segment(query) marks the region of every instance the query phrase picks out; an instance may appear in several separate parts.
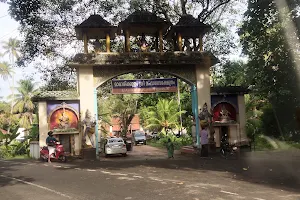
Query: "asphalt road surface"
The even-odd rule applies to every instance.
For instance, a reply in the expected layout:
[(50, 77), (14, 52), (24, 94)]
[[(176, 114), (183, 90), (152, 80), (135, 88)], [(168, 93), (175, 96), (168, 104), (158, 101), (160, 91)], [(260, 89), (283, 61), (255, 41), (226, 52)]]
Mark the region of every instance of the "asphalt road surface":
[(223, 200), (248, 199), (255, 200), (277, 200), (281, 199), (288, 200), (300, 200), (300, 153), (296, 151), (290, 152), (254, 153), (245, 155), (240, 159), (225, 160), (216, 156), (206, 159), (193, 156), (176, 156), (174, 160), (167, 160), (164, 153), (157, 153), (151, 158), (151, 147), (139, 146), (135, 149), (148, 153), (144, 158), (142, 153), (134, 153), (125, 158), (119, 158), (115, 157), (94, 161), (74, 160), (67, 163), (54, 163), (50, 164), (32, 160), (12, 160), (8, 161), (0, 160), (0, 199), (7, 200), (114, 200), (130, 199), (135, 200), (167, 200), (171, 199), (186, 200), (204, 200), (208, 199)]

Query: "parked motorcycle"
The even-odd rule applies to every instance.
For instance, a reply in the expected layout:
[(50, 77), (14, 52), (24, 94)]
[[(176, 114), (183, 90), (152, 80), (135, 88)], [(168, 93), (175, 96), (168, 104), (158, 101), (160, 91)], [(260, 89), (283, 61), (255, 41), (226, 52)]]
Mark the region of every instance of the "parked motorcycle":
[(221, 142), (221, 146), (220, 153), (222, 157), (227, 159), (228, 157), (233, 156), (238, 156), (239, 150), (239, 149), (236, 144), (236, 143), (232, 145), (229, 144), (227, 135), (226, 134), (222, 137)]
[[(66, 162), (67, 160), (67, 158), (64, 151), (63, 145), (60, 144), (60, 142), (56, 142), (55, 145), (55, 153), (54, 153), (50, 155), (50, 159), (57, 160), (57, 161)], [(41, 148), (40, 153), (40, 158), (44, 161), (48, 161), (49, 151), (47, 146), (45, 146)]]

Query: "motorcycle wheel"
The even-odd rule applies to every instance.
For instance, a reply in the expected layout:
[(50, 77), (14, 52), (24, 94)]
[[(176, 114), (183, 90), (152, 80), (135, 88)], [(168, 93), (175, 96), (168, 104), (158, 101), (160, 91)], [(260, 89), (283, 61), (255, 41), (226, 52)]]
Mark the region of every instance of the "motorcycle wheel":
[(227, 158), (227, 154), (225, 150), (222, 148), (220, 151), (220, 153), (223, 158)]
[(40, 161), (43, 162), (46, 160), (41, 156), (40, 157)]
[(59, 157), (60, 161), (65, 162), (67, 162), (67, 157), (63, 155), (64, 156), (61, 156)]

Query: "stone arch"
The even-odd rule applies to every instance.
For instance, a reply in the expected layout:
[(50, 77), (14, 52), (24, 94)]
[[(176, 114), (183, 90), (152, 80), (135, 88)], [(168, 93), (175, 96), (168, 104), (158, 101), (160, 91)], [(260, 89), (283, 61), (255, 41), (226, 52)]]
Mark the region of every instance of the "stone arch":
[(149, 66), (145, 67), (138, 65), (136, 66), (121, 67), (119, 66), (109, 66), (111, 67), (104, 66), (94, 67), (94, 88), (97, 88), (106, 82), (117, 76), (119, 76), (125, 74), (134, 72), (151, 71), (159, 72), (169, 74), (174, 76), (184, 81), (190, 85), (192, 85), (191, 86), (196, 84), (196, 76), (194, 72), (195, 71), (194, 66), (187, 66), (183, 67), (181, 66), (163, 67), (163, 68), (159, 66), (151, 66), (149, 69)]

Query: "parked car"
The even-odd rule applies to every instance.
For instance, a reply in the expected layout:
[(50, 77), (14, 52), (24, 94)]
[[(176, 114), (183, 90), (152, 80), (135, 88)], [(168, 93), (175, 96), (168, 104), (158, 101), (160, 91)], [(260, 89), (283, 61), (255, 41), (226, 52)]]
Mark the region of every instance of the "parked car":
[(133, 134), (134, 139), (133, 137), (134, 143), (135, 145), (139, 144), (143, 144), (146, 145), (146, 136), (144, 131), (135, 131)]
[(106, 158), (109, 155), (120, 154), (124, 156), (128, 155), (127, 154), (127, 150), (126, 145), (123, 139), (121, 138), (107, 138), (105, 141), (104, 147), (104, 151)]

